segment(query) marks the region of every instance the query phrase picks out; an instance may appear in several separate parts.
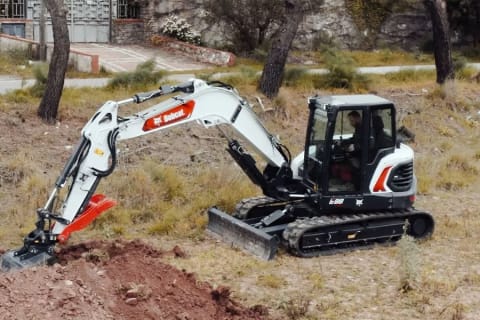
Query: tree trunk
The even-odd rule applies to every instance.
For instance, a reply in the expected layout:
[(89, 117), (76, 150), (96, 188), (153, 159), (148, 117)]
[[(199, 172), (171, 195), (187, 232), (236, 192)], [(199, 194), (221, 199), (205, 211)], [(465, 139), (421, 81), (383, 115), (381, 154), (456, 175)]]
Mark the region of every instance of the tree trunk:
[(270, 98), (277, 96), (283, 79), (284, 69), (289, 51), (294, 38), (297, 32), (299, 25), (303, 18), (304, 12), (302, 1), (285, 1), (285, 11), (284, 20), (280, 29), (272, 39), (272, 43), (262, 74), (259, 86), (260, 91)]
[(473, 30), (477, 30), (473, 32), (473, 40), (475, 48), (479, 43), (480, 45), (480, 35), (478, 31), (479, 29), (480, 31), (480, 1), (477, 0), (473, 5), (474, 5), (474, 26)]
[(446, 10), (446, 4), (445, 0), (423, 0), (424, 4), (431, 17), (433, 34), (434, 49), (435, 65), (436, 65), (437, 83), (442, 84), (448, 79), (454, 79), (454, 71), (451, 53), (451, 49), (449, 31), (449, 25)]
[(38, 116), (50, 123), (54, 122), (56, 118), (59, 104), (63, 89), (65, 74), (67, 70), (70, 47), (69, 35), (67, 21), (67, 11), (63, 0), (44, 0), (47, 9), (51, 17), (54, 41), (54, 46), (53, 53), (51, 58), (46, 87), (44, 94), (37, 111)]

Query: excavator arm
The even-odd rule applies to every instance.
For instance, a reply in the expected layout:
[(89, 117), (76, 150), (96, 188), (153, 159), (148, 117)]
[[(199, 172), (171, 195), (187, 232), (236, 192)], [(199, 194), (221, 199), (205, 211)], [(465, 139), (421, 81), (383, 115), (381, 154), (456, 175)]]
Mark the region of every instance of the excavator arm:
[[(37, 211), (38, 218), (35, 229), (25, 237), (23, 248), (8, 252), (2, 256), (2, 270), (17, 269), (51, 262), (55, 259), (54, 248), (56, 243), (67, 241), (71, 233), (83, 229), (101, 213), (115, 205), (115, 201), (94, 193), (101, 179), (111, 174), (115, 169), (117, 153), (117, 142), (165, 130), (189, 122), (195, 121), (207, 128), (224, 124), (232, 126), (239, 135), (250, 144), (253, 148), (268, 164), (262, 173), (257, 167), (254, 159), (237, 140), (228, 139), (228, 151), (255, 184), (259, 185), (266, 195), (279, 198), (287, 197), (290, 192), (288, 188), (294, 184), (290, 167), (290, 157), (287, 149), (272, 135), (263, 126), (247, 102), (231, 87), (222, 83), (207, 83), (197, 78), (177, 86), (162, 86), (159, 90), (137, 94), (127, 100), (106, 102), (87, 123), (82, 130), (80, 140), (59, 176), (45, 206)], [(133, 103), (141, 103), (164, 95), (171, 95), (171, 97), (145, 110), (136, 113), (128, 117), (119, 117), (118, 112), (120, 107)], [(60, 200), (60, 190), (67, 187), (66, 196)]]

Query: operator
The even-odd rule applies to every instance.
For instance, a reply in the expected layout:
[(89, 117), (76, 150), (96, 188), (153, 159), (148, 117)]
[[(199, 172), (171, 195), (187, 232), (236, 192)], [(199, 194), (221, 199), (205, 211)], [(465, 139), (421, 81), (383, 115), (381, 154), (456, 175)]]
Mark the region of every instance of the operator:
[(360, 151), (361, 143), (361, 136), (362, 118), (359, 112), (355, 110), (348, 113), (347, 117), (350, 124), (354, 129), (352, 137), (341, 142), (340, 146), (346, 154), (346, 159), (341, 163), (334, 164), (332, 174), (339, 177), (345, 182), (351, 182), (356, 190), (359, 190), (360, 186), (360, 167), (361, 149)]
[(344, 150), (351, 154), (351, 158), (352, 166), (358, 168), (360, 164), (360, 157), (361, 135), (361, 130), (362, 120), (361, 116), (359, 112), (354, 110), (349, 112), (347, 116), (350, 124), (354, 129), (354, 132), (351, 138), (344, 141)]

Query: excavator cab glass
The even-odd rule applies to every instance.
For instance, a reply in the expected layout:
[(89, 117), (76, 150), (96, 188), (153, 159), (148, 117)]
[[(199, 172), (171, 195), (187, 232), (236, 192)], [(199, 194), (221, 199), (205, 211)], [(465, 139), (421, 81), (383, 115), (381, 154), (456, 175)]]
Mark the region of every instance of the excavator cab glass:
[(307, 137), (307, 143), (305, 165), (305, 177), (309, 184), (316, 186), (321, 185), (321, 180), (325, 155), (326, 151), (326, 142), (325, 138), (329, 122), (328, 119), (328, 115), (325, 109), (317, 108), (312, 113), (312, 115), (309, 137)]

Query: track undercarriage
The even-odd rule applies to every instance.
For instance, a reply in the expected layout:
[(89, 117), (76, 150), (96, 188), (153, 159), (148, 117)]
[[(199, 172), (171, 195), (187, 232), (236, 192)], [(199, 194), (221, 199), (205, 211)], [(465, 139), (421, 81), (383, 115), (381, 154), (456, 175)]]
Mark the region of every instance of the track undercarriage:
[[(433, 233), (434, 223), (432, 216), (427, 213), (413, 209), (397, 210), (386, 210), (371, 212), (355, 212), (328, 214), (319, 214), (312, 211), (312, 207), (301, 201), (291, 202), (280, 201), (267, 197), (257, 197), (244, 200), (237, 205), (235, 215), (231, 217), (215, 208), (210, 209), (208, 229), (218, 234), (224, 239), (265, 259), (273, 258), (280, 244), (293, 254), (302, 257), (311, 257), (330, 254), (378, 244), (389, 244), (398, 240), (405, 234), (418, 239), (426, 238)], [(221, 219), (223, 223), (217, 223)]]

